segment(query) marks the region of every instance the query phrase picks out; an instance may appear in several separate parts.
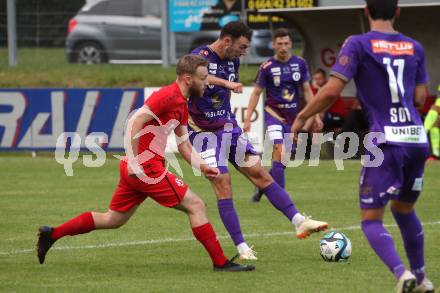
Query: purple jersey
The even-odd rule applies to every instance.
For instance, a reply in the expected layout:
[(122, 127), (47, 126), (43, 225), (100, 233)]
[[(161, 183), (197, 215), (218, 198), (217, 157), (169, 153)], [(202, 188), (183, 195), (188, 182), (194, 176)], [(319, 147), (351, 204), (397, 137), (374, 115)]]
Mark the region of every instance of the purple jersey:
[(275, 118), (283, 122), (290, 123), (294, 120), (299, 110), (300, 100), (302, 98), (302, 89), (303, 83), (309, 81), (310, 77), (306, 62), (301, 58), (293, 56), (286, 62), (282, 62), (278, 61), (273, 57), (261, 65), (256, 78), (255, 83), (260, 87), (266, 89), (265, 111)]
[[(214, 132), (222, 128), (227, 123), (232, 123), (234, 127), (238, 127), (235, 117), (231, 109), (230, 99), (231, 95), (231, 91), (221, 86), (213, 85), (209, 85), (201, 98), (191, 97), (188, 102), (190, 118), (189, 123), (190, 127), (196, 131), (207, 131)], [(207, 46), (203, 46), (194, 50), (192, 54), (201, 56), (209, 61), (208, 68), (209, 74), (222, 79), (237, 82), (238, 78), (239, 59), (229, 60), (231, 59), (222, 59), (212, 50)]]
[(365, 34), (351, 36), (345, 41), (331, 74), (342, 79), (347, 82), (353, 77), (357, 88), (357, 94), (363, 109), (367, 114), (370, 125), (370, 131), (384, 133), (387, 144), (406, 146), (427, 146), (427, 140), (422, 121), (414, 105), (414, 95), (416, 85), (427, 84), (428, 78), (425, 63), (425, 57), (423, 47), (416, 41), (399, 33), (388, 34), (374, 31)]

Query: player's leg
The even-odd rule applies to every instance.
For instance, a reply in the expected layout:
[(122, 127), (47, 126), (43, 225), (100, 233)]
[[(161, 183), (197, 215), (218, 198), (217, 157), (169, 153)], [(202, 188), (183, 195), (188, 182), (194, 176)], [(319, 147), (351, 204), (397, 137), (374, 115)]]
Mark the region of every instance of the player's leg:
[[(283, 188), (285, 188), (285, 166), (281, 163), (283, 144), (284, 133), (290, 132), (290, 127), (277, 119), (271, 116), (269, 113), (265, 112), (265, 123), (267, 127), (267, 136), (271, 141), (273, 145), (272, 156), (272, 164), (271, 168), (269, 172), (273, 179)], [(254, 194), (251, 199), (252, 202), (259, 202), (261, 198), (264, 193), (261, 189), (257, 187)]]
[[(274, 180), (276, 182), (283, 188), (285, 188), (285, 169), (286, 167), (281, 162), (282, 155), (283, 145), (282, 143), (275, 143), (274, 145), (273, 143), (272, 160), (272, 165), (270, 170), (269, 173)], [(262, 199), (261, 198), (264, 193), (261, 189), (257, 187), (255, 192), (251, 199), (252, 202), (258, 202)]]
[[(255, 252), (252, 249), (246, 242), (242, 233), (239, 218), (233, 203), (232, 194), (232, 188), (230, 174), (228, 173), (221, 173), (218, 177), (209, 180), (213, 188), (217, 198), (217, 205), (220, 217), (224, 225), (236, 247), (241, 259), (248, 260), (256, 260)], [(221, 172), (227, 172), (227, 168), (226, 170), (219, 168)]]
[(400, 257), (397, 252), (392, 236), (384, 226), (383, 223), (384, 207), (381, 208), (361, 209), (361, 217), (362, 221), (361, 224), (363, 232), (372, 248), (376, 254), (395, 276), (398, 281), (396, 292), (413, 292), (411, 291), (416, 285), (416, 279), (414, 275), (406, 269)]
[(420, 221), (415, 212), (413, 203), (405, 202), (396, 200), (392, 202), (391, 209), (395, 220), (400, 230), (408, 260), (410, 265), (411, 271), (416, 277), (418, 284), (414, 292), (434, 292), (434, 287), (431, 281), (426, 278), (424, 268), (424, 237), (423, 228)]
[(361, 172), (360, 181), (360, 189), (361, 227), (370, 245), (376, 254), (395, 276), (398, 281), (397, 292), (408, 292), (416, 286), (416, 278), (411, 272), (407, 270), (398, 253), (391, 235), (383, 225), (383, 218), (385, 207), (390, 199), (395, 199), (403, 185), (404, 154), (400, 147), (385, 145), (381, 147), (383, 153), (384, 159), (380, 167), (374, 168), (368, 168), (364, 167)]
[(429, 292), (434, 290), (433, 284), (425, 277), (424, 264), (424, 234), (422, 225), (416, 213), (414, 206), (421, 192), (424, 169), (424, 160), (428, 153), (428, 149), (418, 148), (408, 148), (407, 155), (408, 161), (404, 168), (405, 183), (397, 199), (392, 201), (391, 206), (391, 210), (398, 226), (403, 240), (406, 253), (412, 273), (416, 276), (418, 285), (417, 292)]
[(56, 227), (43, 226), (39, 228), (38, 239), (36, 249), (40, 264), (44, 263), (46, 254), (53, 244), (59, 239), (67, 235), (72, 236), (88, 233), (94, 230), (101, 229), (113, 229), (118, 228), (127, 222), (129, 218), (133, 215), (137, 207), (137, 205), (125, 212), (121, 212), (110, 210), (104, 213), (94, 212), (85, 212)]
[(328, 225), (326, 222), (312, 220), (310, 217), (306, 217), (299, 213), (295, 205), (286, 191), (276, 182), (272, 178), (269, 173), (262, 165), (259, 156), (248, 153), (245, 156), (245, 160), (249, 163), (247, 167), (236, 165), (236, 168), (243, 174), (256, 186), (265, 194), (273, 206), (280, 211), (292, 222), (296, 229), (296, 236), (301, 239), (306, 238), (312, 233), (327, 229)]
[(213, 229), (206, 215), (206, 210), (204, 202), (189, 189), (188, 189), (181, 202), (175, 208), (184, 211), (188, 215), (191, 228), (195, 237), (205, 248), (211, 258), (215, 271), (250, 271), (255, 269), (255, 267), (251, 265), (242, 265), (236, 264), (228, 260), (225, 256), (221, 246)]
[(230, 145), (227, 143), (231, 141), (232, 133), (229, 132), (225, 133), (220, 132), (218, 133), (191, 133), (190, 139), (194, 147), (203, 159), (211, 165), (219, 169), (220, 175), (213, 179), (210, 179), (210, 182), (216, 195), (218, 210), (223, 223), (231, 238), (236, 246), (241, 258), (255, 260), (255, 254), (251, 248), (245, 241), (241, 229), (239, 218), (234, 206), (230, 174), (228, 170), (228, 160), (225, 154), (229, 152)]
[(68, 235), (72, 236), (87, 233), (96, 229), (112, 229), (117, 228), (126, 223), (136, 210), (137, 206), (145, 200), (146, 196), (138, 192), (134, 187), (141, 181), (136, 178), (129, 177), (127, 171), (126, 162), (120, 161), (120, 179), (111, 201), (108, 211), (104, 213), (94, 212), (85, 212), (70, 220), (56, 227), (41, 226), (39, 229), (38, 241), (36, 247), (38, 257), (41, 264), (44, 263), (45, 257), (48, 251), (55, 241), (63, 237)]

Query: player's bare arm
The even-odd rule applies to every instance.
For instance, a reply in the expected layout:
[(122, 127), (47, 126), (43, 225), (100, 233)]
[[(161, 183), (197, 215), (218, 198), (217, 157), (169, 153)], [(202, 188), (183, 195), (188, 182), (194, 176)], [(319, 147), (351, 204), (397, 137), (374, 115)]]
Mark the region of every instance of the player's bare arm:
[[(316, 132), (320, 131), (323, 127), (323, 123), (319, 113), (314, 116), (315, 117), (310, 117), (306, 122), (304, 128), (309, 131)], [(309, 82), (305, 81), (302, 85), (304, 96), (306, 103), (310, 103), (313, 99), (314, 97), (313, 92), (309, 83)]]
[(145, 124), (154, 118), (149, 114), (151, 111), (148, 106), (144, 106), (138, 109), (135, 113), (128, 121), (126, 130), (128, 134), (125, 137), (125, 142), (127, 154), (128, 164), (128, 176), (136, 176), (136, 174), (144, 174), (143, 170), (137, 162), (136, 158), (138, 155), (138, 149), (139, 141), (140, 137), (135, 137), (143, 128)]
[(255, 85), (250, 98), (246, 113), (246, 116), (244, 120), (243, 131), (245, 132), (249, 132), (251, 128), (251, 120), (252, 114), (254, 111), (259, 101), (263, 88), (257, 85)]
[(426, 97), (428, 90), (427, 85), (417, 85), (415, 89), (414, 101), (414, 105), (417, 107), (420, 107), (424, 105), (426, 98)]
[(241, 83), (230, 81), (211, 75), (210, 76), (209, 74), (208, 79), (209, 84), (216, 85), (227, 88), (227, 89), (231, 90), (235, 93), (242, 93), (243, 91), (243, 84)]
[(178, 147), (179, 152), (185, 160), (191, 165), (197, 168), (208, 178), (214, 178), (219, 175), (219, 170), (216, 168), (210, 167), (200, 156), (194, 149), (190, 142), (188, 138), (189, 137), (188, 130), (187, 126), (179, 125), (181, 126), (176, 127), (174, 131), (176, 135), (176, 140)]
[(307, 103), (306, 107), (298, 114), (291, 129), (292, 134), (296, 134), (303, 127), (308, 118), (325, 110), (329, 108), (337, 99), (340, 95), (342, 91), (345, 86), (345, 82), (341, 79), (332, 76), (326, 84), (317, 94), (310, 103)]

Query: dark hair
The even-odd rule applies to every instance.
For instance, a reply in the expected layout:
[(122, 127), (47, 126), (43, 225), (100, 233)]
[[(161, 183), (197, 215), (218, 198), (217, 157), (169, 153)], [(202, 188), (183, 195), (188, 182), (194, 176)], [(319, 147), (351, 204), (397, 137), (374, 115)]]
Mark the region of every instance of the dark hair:
[(326, 71), (321, 68), (316, 69), (313, 73), (313, 75), (321, 73), (319, 74), (321, 74), (325, 77), (324, 78), (326, 77)]
[(180, 76), (184, 74), (189, 74), (193, 75), (196, 71), (198, 67), (202, 66), (206, 67), (208, 65), (208, 61), (202, 57), (197, 55), (186, 55), (179, 59), (179, 60), (176, 67), (176, 73), (179, 77)]
[(222, 39), (227, 36), (229, 36), (233, 39), (237, 39), (241, 37), (242, 36), (246, 38), (250, 41), (251, 41), (252, 35), (252, 30), (246, 25), (243, 22), (239, 21), (232, 21), (225, 25), (222, 29), (220, 33), (220, 39)]
[(284, 28), (277, 28), (273, 33), (272, 38), (273, 42), (276, 38), (279, 38), (287, 36), (292, 40), (291, 34), (290, 33), (288, 29)]
[(390, 20), (394, 18), (395, 16), (396, 11), (398, 7), (398, 0), (366, 0), (367, 7), (370, 15), (373, 20)]

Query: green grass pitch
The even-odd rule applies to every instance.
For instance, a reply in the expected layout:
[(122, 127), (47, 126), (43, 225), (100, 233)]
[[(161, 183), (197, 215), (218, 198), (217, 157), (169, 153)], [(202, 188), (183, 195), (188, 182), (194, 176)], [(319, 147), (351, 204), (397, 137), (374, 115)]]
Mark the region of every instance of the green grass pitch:
[[(360, 166), (359, 161), (345, 161), (345, 171), (336, 171), (333, 161), (324, 161), (317, 167), (287, 168), (287, 189), (299, 209), (315, 218), (329, 221), (332, 230), (343, 231), (352, 241), (353, 253), (348, 263), (325, 263), (319, 255), (319, 239), (323, 234), (313, 235), (305, 240), (296, 240), (290, 223), (263, 198), (262, 203), (254, 204), (248, 202), (254, 187), (242, 176), (233, 170), (232, 178), (235, 203), (247, 241), (258, 253), (257, 270), (250, 273), (214, 273), (207, 255), (198, 242), (194, 241), (185, 214), (161, 207), (152, 200), (147, 200), (128, 223), (118, 230), (97, 231), (84, 235), (62, 238), (48, 254), (44, 266), (38, 263), (34, 250), (37, 230), (41, 224), (57, 225), (83, 212), (92, 210), (105, 211), (118, 179), (118, 161), (110, 158), (101, 168), (86, 168), (80, 163), (74, 164), (74, 177), (66, 177), (62, 166), (56, 163), (53, 156), (34, 158), (10, 155), (0, 157), (1, 174), (0, 181), (0, 292), (328, 292), (393, 292), (395, 281), (392, 275), (373, 253), (359, 228), (358, 190), (357, 185)], [(440, 212), (439, 183), (440, 163), (427, 163), (424, 191), (418, 204), (418, 214), (425, 225), (426, 269), (429, 278), (439, 287), (440, 281)], [(228, 256), (235, 255), (235, 249), (219, 218), (214, 194), (207, 180), (193, 176), (191, 169), (182, 162), (184, 179), (196, 193), (202, 197), (208, 206), (208, 215)], [(405, 259), (400, 235), (389, 212), (384, 221), (388, 226), (401, 255)]]

